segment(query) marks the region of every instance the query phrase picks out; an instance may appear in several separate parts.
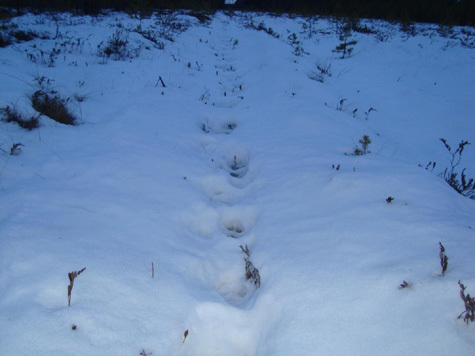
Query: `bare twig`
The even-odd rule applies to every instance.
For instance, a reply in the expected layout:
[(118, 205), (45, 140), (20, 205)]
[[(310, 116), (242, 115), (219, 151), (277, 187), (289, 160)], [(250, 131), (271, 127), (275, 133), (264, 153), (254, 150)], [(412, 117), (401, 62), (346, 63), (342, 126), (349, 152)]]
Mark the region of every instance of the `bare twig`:
[(166, 86), (161, 76), (160, 75), (155, 86), (156, 88), (158, 85), (159, 82), (161, 84), (164, 89)]
[(250, 256), (250, 251), (247, 245), (247, 243), (244, 248), (241, 244), (240, 247), (243, 253), (245, 253), (249, 258)]

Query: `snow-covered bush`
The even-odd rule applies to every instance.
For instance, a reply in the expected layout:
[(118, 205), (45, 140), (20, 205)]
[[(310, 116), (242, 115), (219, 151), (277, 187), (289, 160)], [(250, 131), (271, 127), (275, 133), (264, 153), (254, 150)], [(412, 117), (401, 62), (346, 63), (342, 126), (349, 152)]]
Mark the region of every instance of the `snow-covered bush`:
[(329, 63), (317, 63), (316, 66), (316, 70), (313, 70), (309, 72), (308, 77), (313, 80), (315, 80), (321, 83), (324, 83), (326, 77), (331, 77), (332, 74), (331, 69), (331, 62)]
[(177, 12), (160, 12), (156, 14), (156, 25), (157, 29), (156, 32), (159, 37), (174, 43), (176, 37), (180, 34), (184, 32), (189, 28), (191, 24), (187, 21), (179, 16), (178, 16)]
[(5, 23), (0, 26), (0, 48), (5, 47), (13, 43), (17, 43), (30, 41), (35, 38), (39, 37), (38, 34), (31, 30), (24, 30), (18, 29), (18, 25), (11, 23)]
[(295, 33), (291, 33), (288, 37), (288, 40), (290, 44), (294, 49), (293, 54), (296, 56), (301, 56), (306, 53), (304, 49), (302, 48), (302, 44)]
[(468, 48), (475, 48), (475, 32), (472, 32), (474, 31), (467, 28), (466, 30), (465, 28), (460, 31), (460, 34), (459, 39), (462, 46)]
[(162, 41), (160, 41), (158, 36), (154, 31), (150, 30), (138, 30), (137, 33), (138, 33), (144, 37), (147, 40), (153, 43), (155, 47), (156, 48), (162, 50), (165, 48), (165, 43)]
[(246, 28), (253, 29), (258, 31), (262, 31), (266, 33), (275, 38), (280, 38), (280, 35), (274, 31), (272, 27), (266, 27), (265, 23), (262, 20), (257, 26), (255, 23), (252, 17), (251, 17), (247, 19), (248, 21), (245, 25)]
[(128, 34), (129, 33), (125, 34), (121, 29), (117, 29), (115, 33), (109, 37), (106, 43), (102, 42), (98, 45), (98, 54), (100, 57), (107, 58), (118, 61), (121, 60), (126, 60), (134, 58), (138, 56), (140, 48), (133, 49), (129, 47)]
[(77, 125), (77, 119), (70, 111), (67, 106), (70, 98), (65, 99), (60, 96), (57, 91), (50, 87), (52, 81), (45, 77), (39, 77), (34, 79), (36, 80), (39, 87), (39, 89), (30, 97), (32, 106), (35, 110), (59, 123), (69, 125)]
[(56, 121), (56, 122), (68, 125), (76, 125), (77, 121), (76, 117), (71, 113), (67, 107), (67, 103), (69, 99), (65, 99), (61, 97), (56, 93), (47, 92), (42, 90), (38, 90), (32, 95), (31, 100), (33, 108), (42, 114)]
[(25, 129), (31, 130), (38, 127), (39, 125), (38, 117), (33, 116), (28, 119), (23, 118), (23, 117), (16, 107), (7, 105), (7, 106), (0, 108), (0, 114), (2, 117), (2, 121), (9, 122), (7, 123), (13, 122), (17, 123), (21, 127)]

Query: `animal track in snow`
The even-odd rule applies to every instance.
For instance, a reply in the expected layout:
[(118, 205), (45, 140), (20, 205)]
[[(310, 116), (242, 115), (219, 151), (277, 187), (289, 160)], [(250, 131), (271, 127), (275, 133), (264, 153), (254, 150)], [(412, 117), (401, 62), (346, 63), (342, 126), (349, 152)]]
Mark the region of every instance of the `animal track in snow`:
[(250, 150), (244, 147), (239, 144), (234, 143), (226, 145), (221, 148), (222, 156), (221, 160), (217, 159), (218, 161), (219, 167), (225, 170), (229, 173), (231, 177), (238, 178), (243, 178), (247, 174), (249, 165), (250, 157)]
[(222, 117), (208, 116), (202, 124), (201, 128), (203, 132), (208, 133), (223, 134), (228, 134), (237, 128), (238, 124), (236, 119), (232, 117)]
[(247, 172), (247, 160), (240, 159), (239, 160), (235, 154), (231, 162), (228, 161), (228, 167), (230, 170), (229, 172), (232, 177), (238, 178), (242, 178)]
[(241, 237), (247, 232), (255, 225), (257, 217), (257, 210), (252, 207), (234, 206), (220, 210), (220, 223), (223, 233), (230, 237), (237, 238)]
[(202, 178), (201, 183), (203, 190), (210, 200), (227, 204), (231, 204), (232, 203), (244, 195), (243, 191), (229, 184), (228, 180), (225, 176), (219, 175), (212, 175)]
[(216, 209), (203, 204), (198, 204), (191, 207), (191, 212), (184, 214), (183, 219), (184, 222), (192, 232), (200, 236), (210, 238), (217, 230), (217, 226), (220, 216)]
[(215, 68), (223, 71), (234, 72), (236, 71), (236, 67), (229, 63), (222, 63), (215, 65)]
[(218, 108), (228, 108), (230, 109), (236, 107), (237, 105), (242, 99), (238, 99), (234, 98), (222, 97), (224, 98), (217, 99), (217, 100), (213, 102), (213, 106), (214, 106)]
[(237, 309), (233, 307), (211, 302), (206, 302), (198, 305), (189, 317), (187, 324), (191, 325), (190, 330), (189, 344), (185, 343), (180, 351), (179, 355), (204, 355), (209, 356), (236, 355), (256, 355), (259, 347), (259, 343), (261, 339), (260, 330), (265, 322), (260, 315), (251, 315), (248, 311)]
[[(212, 288), (229, 304), (236, 306), (241, 306), (250, 299), (256, 290), (255, 285), (246, 279), (246, 271), (244, 267), (243, 258), (234, 245), (232, 251), (228, 251), (229, 247), (223, 247), (223, 244), (218, 243), (215, 251), (209, 251), (203, 252), (188, 266), (189, 274), (191, 277), (206, 286)], [(229, 256), (223, 259), (223, 255)]]

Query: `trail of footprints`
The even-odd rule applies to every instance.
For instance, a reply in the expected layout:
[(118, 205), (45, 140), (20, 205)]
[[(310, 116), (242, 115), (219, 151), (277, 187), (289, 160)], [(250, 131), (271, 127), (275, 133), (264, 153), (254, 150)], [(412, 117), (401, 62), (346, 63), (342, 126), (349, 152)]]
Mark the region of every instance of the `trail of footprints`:
[[(213, 75), (216, 79), (216, 84), (212, 91), (203, 102), (209, 110), (200, 124), (202, 135), (202, 148), (210, 155), (208, 165), (213, 173), (200, 179), (200, 187), (209, 199), (206, 203), (194, 208), (188, 219), (191, 232), (207, 240), (200, 257), (192, 267), (194, 274), (208, 286), (214, 289), (222, 298), (220, 302), (202, 301), (189, 316), (186, 327), (190, 329), (190, 350), (183, 349), (184, 354), (223, 355), (239, 355), (256, 354), (261, 338), (263, 323), (273, 316), (256, 308), (258, 288), (261, 284), (261, 278), (252, 255), (252, 246), (255, 239), (252, 231), (257, 219), (257, 211), (256, 207), (240, 204), (250, 197), (255, 172), (252, 168), (250, 150), (234, 138), (236, 131), (240, 129), (240, 121), (231, 110), (244, 101), (245, 85), (237, 67), (235, 58), (236, 40), (227, 35), (227, 22), (223, 19), (223, 28), (217, 35), (216, 48), (210, 47), (216, 62)], [(208, 249), (210, 238), (215, 248)]]
[[(201, 208), (196, 221), (201, 218), (207, 219), (206, 223), (212, 224), (214, 219), (223, 238), (240, 239), (232, 243), (237, 250), (241, 249), (242, 257), (241, 269), (236, 276), (229, 278), (230, 283), (220, 281), (210, 282), (230, 305), (236, 307), (242, 306), (252, 295), (260, 284), (259, 272), (251, 260), (251, 251), (249, 247), (243, 240), (249, 240), (249, 233), (256, 221), (256, 208), (238, 205), (238, 202), (244, 200), (249, 192), (248, 186), (252, 183), (253, 179), (250, 170), (250, 152), (247, 148), (231, 139), (233, 132), (238, 129), (239, 121), (234, 117), (225, 115), (227, 110), (231, 109), (244, 100), (244, 87), (233, 57), (236, 41), (232, 38), (226, 36), (226, 30), (225, 25), (216, 43), (220, 50), (215, 56), (216, 83), (221, 97), (205, 102), (215, 114), (209, 114), (203, 120), (201, 127), (204, 136), (204, 140), (210, 142), (210, 164), (212, 168), (217, 170), (216, 174), (205, 177), (202, 181), (202, 189), (209, 199), (208, 206)], [(236, 250), (231, 256), (220, 255), (219, 260), (228, 261), (236, 260)], [(209, 229), (203, 228), (202, 231), (198, 228), (193, 231), (203, 236), (209, 235)], [(212, 278), (223, 279), (215, 274)], [(195, 224), (202, 227), (202, 221)], [(237, 272), (231, 267), (233, 274)], [(211, 49), (216, 53), (216, 47)], [(217, 210), (217, 214), (211, 213)]]
[[(217, 184), (214, 189), (208, 189), (210, 200), (227, 205), (221, 208), (221, 217), (219, 223), (222, 232), (225, 236), (237, 239), (243, 238), (255, 223), (255, 212), (250, 208), (234, 206), (234, 202), (237, 198), (241, 200), (245, 198), (246, 193), (243, 189), (253, 180), (248, 177), (250, 158), (249, 150), (238, 144), (224, 144), (218, 150), (219, 154), (210, 159), (216, 168), (227, 172), (229, 176), (224, 185)], [(217, 100), (212, 104), (219, 109), (230, 109), (236, 106), (240, 100), (244, 100), (243, 84), (240, 80), (237, 68), (232, 57), (232, 53), (236, 42), (231, 38), (222, 37), (221, 42), (222, 52), (217, 58), (217, 62), (215, 66), (219, 91), (223, 94), (221, 100)], [(230, 118), (226, 118), (222, 116), (208, 117), (204, 120), (201, 128), (205, 134), (216, 135), (231, 135), (238, 127), (238, 122)], [(250, 259), (251, 252), (247, 244), (239, 245), (244, 256), (242, 267), (242, 273), (248, 284), (252, 284), (256, 287), (260, 287), (260, 277), (258, 269), (254, 267)], [(253, 293), (247, 288), (236, 288), (236, 296), (230, 296), (228, 292), (223, 297), (229, 303), (236, 306), (245, 298), (246, 294)], [(231, 192), (237, 190), (236, 194), (226, 194), (226, 191)], [(225, 259), (225, 255), (220, 257)]]

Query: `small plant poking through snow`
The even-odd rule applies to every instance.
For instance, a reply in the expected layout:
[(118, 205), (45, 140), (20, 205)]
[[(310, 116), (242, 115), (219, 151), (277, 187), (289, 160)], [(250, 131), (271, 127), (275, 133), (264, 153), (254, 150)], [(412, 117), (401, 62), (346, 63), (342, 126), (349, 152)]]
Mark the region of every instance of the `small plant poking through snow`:
[(462, 140), (457, 148), (453, 151), (451, 147), (444, 138), (440, 139), (448, 151), (451, 157), (450, 160), (450, 168), (446, 168), (441, 175), (448, 184), (461, 195), (468, 197), (475, 200), (475, 183), (474, 178), (467, 180), (465, 173), (465, 167), (460, 173), (460, 181), (458, 177), (459, 173), (456, 172), (456, 168), (458, 167), (460, 163), (462, 158), (462, 154), (465, 146), (470, 144), (468, 141)]
[(260, 287), (260, 277), (258, 269), (253, 266), (252, 262), (248, 259), (250, 258), (245, 258), (246, 265), (245, 266), (246, 273), (245, 274), (246, 279), (249, 280), (253, 281), (256, 287)]
[(395, 199), (393, 197), (389, 196), (386, 200), (386, 201), (388, 204), (393, 203), (391, 202)]
[(344, 107), (344, 105), (347, 99), (341, 97), (338, 99), (337, 108), (336, 106), (337, 111), (343, 111)]
[(372, 107), (371, 106), (368, 110), (368, 111), (365, 112), (365, 117), (366, 115), (365, 119), (368, 120), (369, 118), (370, 113), (373, 111), (378, 111)]
[(315, 80), (321, 83), (324, 83), (326, 77), (331, 77), (332, 73), (331, 72), (331, 63), (317, 63), (316, 66), (317, 71), (310, 71), (308, 75), (309, 79)]
[(431, 173), (435, 168), (436, 166), (436, 162), (434, 162), (430, 161), (426, 166), (425, 169), (428, 170), (430, 169)]
[(68, 278), (69, 276), (70, 283), (68, 287), (68, 306), (70, 306), (71, 296), (72, 291), (74, 283), (75, 278), (85, 271), (86, 267), (79, 271), (75, 271), (68, 273)]
[(184, 338), (182, 343), (183, 345), (186, 340), (187, 336), (188, 336), (189, 332), (187, 329), (184, 333)]
[(246, 263), (245, 266), (245, 278), (252, 281), (256, 287), (257, 289), (260, 285), (260, 277), (258, 269), (254, 267), (254, 266), (250, 260), (250, 251), (247, 245), (244, 247), (240, 244), (241, 251), (247, 255), (244, 259)]
[[(361, 145), (360, 155), (364, 155), (368, 153), (370, 153), (372, 152), (368, 150), (369, 145), (371, 144), (371, 140), (368, 135), (363, 135), (362, 139), (358, 140)], [(355, 149), (355, 155), (357, 151)]]
[(371, 140), (368, 135), (363, 135), (363, 136), (359, 141), (359, 142), (361, 146), (360, 147), (356, 146), (353, 152), (353, 155), (358, 156), (365, 155), (371, 153), (371, 152), (368, 148), (372, 141)]
[(475, 320), (475, 297), (471, 297), (470, 294), (465, 295), (465, 291), (466, 287), (463, 285), (459, 279), (458, 283), (460, 287), (460, 295), (465, 305), (465, 311), (462, 312), (458, 317), (460, 320), (463, 316), (463, 320), (468, 324), (470, 322), (474, 322)]
[(443, 274), (444, 276), (448, 266), (448, 258), (445, 254), (445, 247), (439, 241), (440, 251), (440, 255), (439, 253), (441, 268), (442, 266), (442, 276)]

